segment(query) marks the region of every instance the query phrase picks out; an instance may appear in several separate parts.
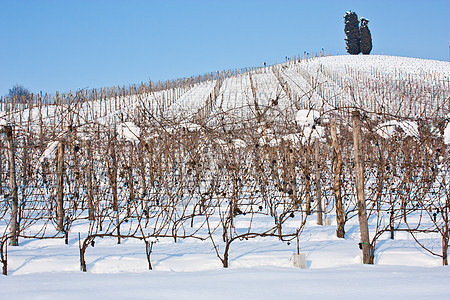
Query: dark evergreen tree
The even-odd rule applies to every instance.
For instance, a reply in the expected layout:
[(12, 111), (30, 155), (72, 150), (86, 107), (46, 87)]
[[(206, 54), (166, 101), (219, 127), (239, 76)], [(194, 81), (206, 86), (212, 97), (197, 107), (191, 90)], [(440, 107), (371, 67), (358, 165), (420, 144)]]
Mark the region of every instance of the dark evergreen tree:
[(372, 49), (372, 40), (370, 31), (367, 25), (369, 21), (365, 18), (361, 18), (360, 21), (361, 26), (360, 27), (360, 47), (361, 53), (366, 55), (370, 54), (370, 53)]
[(351, 54), (356, 55), (360, 53), (360, 38), (359, 21), (357, 16), (355, 12), (349, 11), (345, 14), (344, 18), (345, 20), (345, 26), (344, 30), (347, 37), (345, 40), (346, 42), (346, 48), (348, 53)]

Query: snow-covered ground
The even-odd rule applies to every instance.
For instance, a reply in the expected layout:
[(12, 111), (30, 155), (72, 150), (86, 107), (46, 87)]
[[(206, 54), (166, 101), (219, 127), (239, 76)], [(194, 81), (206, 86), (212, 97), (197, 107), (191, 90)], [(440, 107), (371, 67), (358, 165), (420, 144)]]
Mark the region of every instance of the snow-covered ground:
[(448, 267), (440, 267), (440, 261), (418, 250), (407, 236), (393, 241), (383, 240), (375, 266), (362, 265), (360, 251), (354, 238), (339, 240), (333, 237), (334, 226), (310, 226), (301, 248), (307, 255), (308, 269), (294, 268), (290, 259), (294, 247), (278, 241), (260, 240), (241, 242), (233, 246), (230, 269), (222, 269), (219, 261), (212, 252), (210, 244), (206, 242), (181, 241), (176, 244), (163, 241), (155, 247), (154, 270), (146, 270), (145, 248), (142, 243), (131, 240), (117, 246), (113, 240), (100, 241), (92, 248), (88, 249), (88, 274), (80, 272), (77, 239), (71, 239), (69, 245), (64, 245), (63, 240), (41, 241), (23, 241), (21, 246), (10, 249), (10, 276), (0, 278), (1, 298), (36, 299), (49, 299), (57, 297), (72, 299), (101, 297), (111, 299), (135, 298), (140, 299), (208, 299), (212, 298), (223, 299), (230, 297), (237, 299), (271, 299), (276, 296), (283, 297), (346, 298), (364, 295), (364, 299), (376, 299), (382, 297), (389, 299), (404, 298), (423, 299), (433, 297), (445, 300), (448, 296), (448, 282), (450, 271)]
[(450, 274), (447, 267), (429, 268), (401, 266), (377, 266), (357, 265), (337, 268), (299, 270), (294, 268), (262, 267), (241, 269), (211, 270), (200, 272), (180, 272), (160, 271), (141, 273), (102, 274), (82, 273), (47, 273), (12, 276), (0, 280), (3, 299), (164, 299), (449, 299), (448, 283)]
[(365, 299), (431, 299), (450, 299), (449, 288), (450, 268), (441, 266), (441, 259), (432, 256), (418, 247), (408, 233), (396, 233), (393, 241), (387, 233), (377, 243), (375, 265), (362, 265), (361, 260), (361, 251), (358, 247), (359, 237), (359, 226), (354, 218), (346, 225), (347, 237), (339, 240), (335, 235), (336, 225), (318, 226), (313, 214), (300, 238), (300, 252), (306, 254), (307, 269), (293, 267), (292, 256), (297, 246), (295, 242), (283, 242), (273, 237), (237, 241), (231, 245), (230, 268), (224, 269), (215, 254), (209, 241), (186, 240), (161, 239), (155, 244), (152, 256), (153, 270), (148, 270), (144, 243), (134, 239), (125, 239), (119, 246), (114, 238), (97, 239), (95, 245), (87, 248), (87, 274), (80, 271), (79, 263), (78, 232), (87, 229), (87, 224), (74, 226), (69, 237), (69, 244), (65, 245), (63, 239), (40, 240), (20, 240), (20, 246), (8, 248), (9, 275), (0, 277), (1, 299), (53, 299), (59, 297), (67, 299), (93, 298), (112, 299), (270, 299), (284, 297), (324, 299), (353, 299), (361, 297)]

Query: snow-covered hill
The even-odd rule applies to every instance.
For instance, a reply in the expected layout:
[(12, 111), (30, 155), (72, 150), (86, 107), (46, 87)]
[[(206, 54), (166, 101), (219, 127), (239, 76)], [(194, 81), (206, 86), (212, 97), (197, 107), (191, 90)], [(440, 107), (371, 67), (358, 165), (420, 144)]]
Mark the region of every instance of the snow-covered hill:
[[(350, 106), (359, 107), (370, 112), (400, 114), (404, 116), (424, 116), (433, 114), (437, 108), (441, 108), (440, 114), (449, 113), (448, 99), (450, 90), (450, 63), (412, 58), (387, 56), (332, 56), (300, 60), (265, 68), (261, 68), (225, 79), (221, 86), (218, 96), (212, 108), (204, 118), (210, 121), (217, 115), (223, 113), (235, 115), (243, 119), (255, 118), (255, 100), (260, 107), (270, 106), (273, 100), (277, 100), (279, 110), (314, 109), (325, 111)], [(180, 103), (197, 103), (188, 110), (188, 115), (197, 113), (199, 106), (206, 103), (205, 86), (200, 89), (196, 87), (175, 103), (174, 107), (181, 107)], [(212, 91), (213, 83), (208, 87)]]
[[(113, 119), (130, 119), (136, 115), (136, 110), (143, 109), (157, 117), (168, 119), (199, 121), (217, 126), (219, 115), (234, 119), (248, 120), (256, 118), (257, 112), (269, 106), (283, 112), (283, 116), (292, 117), (297, 109), (315, 109), (324, 112), (344, 107), (354, 107), (382, 114), (392, 114), (402, 117), (445, 116), (449, 114), (450, 106), (448, 99), (450, 94), (450, 63), (446, 62), (403, 57), (373, 55), (367, 56), (358, 56), (344, 55), (293, 60), (279, 65), (218, 73), (201, 79), (181, 80), (174, 81), (165, 88), (148, 86), (144, 88), (134, 87), (104, 91), (84, 92), (80, 98), (75, 92), (46, 102), (58, 101), (64, 105), (58, 109), (76, 108), (83, 122), (113, 123)], [(29, 120), (28, 110), (22, 110), (20, 104), (13, 107), (3, 102), (0, 114), (0, 120), (3, 124), (14, 120), (24, 122)], [(40, 112), (44, 118), (57, 114), (58, 107), (50, 105)], [(39, 116), (36, 106), (31, 114), (31, 120), (37, 120)]]

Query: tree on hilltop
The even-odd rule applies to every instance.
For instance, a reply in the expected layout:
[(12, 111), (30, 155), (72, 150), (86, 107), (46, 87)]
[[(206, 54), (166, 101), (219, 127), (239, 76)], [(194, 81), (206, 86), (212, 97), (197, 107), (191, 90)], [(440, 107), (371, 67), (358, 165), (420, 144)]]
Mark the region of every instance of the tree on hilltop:
[(8, 98), (17, 102), (27, 102), (31, 97), (31, 93), (26, 88), (21, 85), (20, 85), (17, 84), (10, 89), (9, 88)]
[(360, 21), (361, 26), (360, 27), (360, 47), (361, 53), (366, 55), (370, 54), (370, 53), (372, 49), (372, 40), (370, 31), (367, 24), (370, 21), (364, 18), (361, 18)]
[(355, 12), (350, 11), (346, 12), (346, 13), (344, 17), (345, 21), (345, 26), (344, 30), (347, 37), (345, 40), (346, 42), (346, 48), (348, 53), (354, 55), (356, 55), (360, 53), (360, 38), (359, 21), (357, 16)]

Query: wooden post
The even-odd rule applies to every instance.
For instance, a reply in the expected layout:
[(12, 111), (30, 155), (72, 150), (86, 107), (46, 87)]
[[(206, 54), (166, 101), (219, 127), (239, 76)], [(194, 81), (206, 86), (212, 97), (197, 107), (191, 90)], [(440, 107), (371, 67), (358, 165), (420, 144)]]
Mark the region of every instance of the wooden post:
[(355, 180), (357, 197), (358, 209), (358, 213), (360, 228), (361, 240), (363, 255), (363, 264), (373, 264), (373, 260), (371, 260), (371, 255), (372, 251), (371, 246), (369, 242), (369, 234), (367, 216), (365, 199), (364, 192), (364, 170), (362, 153), (361, 144), (361, 127), (360, 114), (357, 110), (352, 113), (353, 135), (354, 144), (355, 162)]
[[(7, 245), (7, 240), (3, 240), (5, 241), (1, 241), (0, 246), (0, 252), (2, 264), (2, 274), (6, 276), (7, 274), (7, 250), (8, 252)], [(3, 252), (3, 245), (5, 246), (5, 250)]]
[(129, 142), (130, 151), (129, 154), (129, 164), (127, 170), (128, 175), (127, 178), (129, 191), (130, 193), (129, 198), (127, 201), (127, 217), (130, 217), (131, 213), (131, 207), (134, 205), (135, 201), (134, 185), (133, 172), (133, 156), (134, 148), (132, 142)]
[(118, 211), (118, 207), (117, 182), (117, 161), (115, 143), (116, 134), (115, 136), (115, 130), (114, 128), (114, 133), (111, 141), (110, 142), (110, 152), (112, 164), (111, 163), (110, 174), (110, 179), (113, 196), (113, 209), (114, 211)]
[(88, 211), (88, 217), (90, 221), (94, 221), (94, 215), (93, 194), (92, 173), (93, 166), (92, 165), (92, 157), (91, 142), (89, 139), (87, 142), (87, 162), (88, 160), (87, 167), (87, 191)]
[(292, 144), (289, 144), (289, 148), (287, 157), (288, 159), (288, 166), (289, 170), (288, 177), (289, 175), (288, 182), (289, 182), (288, 187), (289, 190), (288, 193), (294, 206), (294, 209), (297, 209), (300, 204), (299, 201), (297, 194), (297, 186), (295, 169), (295, 165), (294, 148)]
[[(30, 143), (29, 140), (28, 136), (23, 138), (23, 145), (22, 166), (23, 164), (22, 171), (22, 185), (23, 187), (27, 186), (28, 176), (30, 168), (29, 164), (29, 160), (28, 149)], [(26, 193), (27, 193), (25, 188), (22, 189), (21, 201), (24, 202), (26, 198)], [(20, 215), (19, 217), (19, 223), (20, 221)]]
[(344, 214), (341, 193), (341, 180), (342, 162), (342, 158), (338, 142), (336, 130), (336, 123), (335, 119), (331, 119), (331, 132), (332, 144), (334, 156), (334, 187), (336, 215), (337, 228), (336, 233), (338, 238), (344, 238), (345, 232), (344, 228), (345, 224)]
[(315, 161), (316, 165), (315, 166), (316, 172), (315, 176), (316, 184), (316, 191), (317, 211), (317, 224), (319, 225), (323, 225), (322, 214), (321, 192), (321, 183), (320, 160), (319, 147), (319, 143), (320, 143), (318, 138), (316, 138), (315, 141)]
[(18, 246), (18, 230), (17, 225), (18, 203), (18, 189), (16, 181), (15, 160), (15, 155), (13, 137), (13, 133), (12, 126), (7, 125), (9, 126), (5, 126), (5, 130), (7, 139), (7, 149), (9, 165), (10, 194), (11, 214), (10, 228), (11, 234), (11, 243), (10, 241), (11, 246)]
[(305, 187), (305, 199), (306, 205), (305, 209), (307, 215), (311, 215), (311, 181), (310, 162), (309, 164), (310, 158), (310, 147), (308, 144), (308, 146), (304, 160), (304, 167)]
[[(4, 193), (3, 188), (3, 151), (0, 151), (0, 194), (2, 194)], [(2, 141), (0, 141), (0, 149), (4, 149), (4, 146)]]
[(113, 209), (116, 213), (116, 227), (118, 239), (118, 244), (122, 243), (121, 242), (120, 231), (120, 220), (118, 204), (117, 185), (117, 168), (116, 143), (116, 129), (114, 125), (114, 132), (111, 140), (110, 141), (110, 152), (112, 164), (111, 163), (110, 174), (110, 182), (112, 190), (113, 196)]
[[(442, 236), (442, 252), (443, 264), (444, 266), (448, 266), (448, 255), (449, 237), (449, 229), (447, 225), (446, 224), (442, 226), (442, 232), (444, 233)], [(447, 211), (448, 206), (448, 202), (450, 202), (447, 196), (447, 207), (445, 208)]]
[[(73, 170), (73, 171), (75, 175), (75, 181), (73, 193), (73, 209), (75, 215), (79, 204), (80, 182), (82, 174), (78, 163), (78, 152), (80, 148), (76, 143), (77, 135), (77, 129), (71, 125), (70, 126), (70, 147), (72, 154), (73, 164), (72, 162)], [(84, 200), (83, 198), (82, 209), (84, 209)]]
[(64, 180), (64, 140), (62, 140), (58, 143), (57, 154), (57, 192), (56, 190), (57, 198), (57, 230), (62, 231), (64, 230), (64, 188), (63, 190), (64, 183), (63, 178)]
[(141, 141), (138, 145), (138, 157), (139, 165), (141, 180), (141, 191), (140, 195), (141, 205), (141, 209), (145, 208), (144, 207), (143, 203), (147, 192), (146, 181), (146, 176), (145, 178), (146, 173), (145, 170), (144, 153), (143, 149), (144, 147)]

